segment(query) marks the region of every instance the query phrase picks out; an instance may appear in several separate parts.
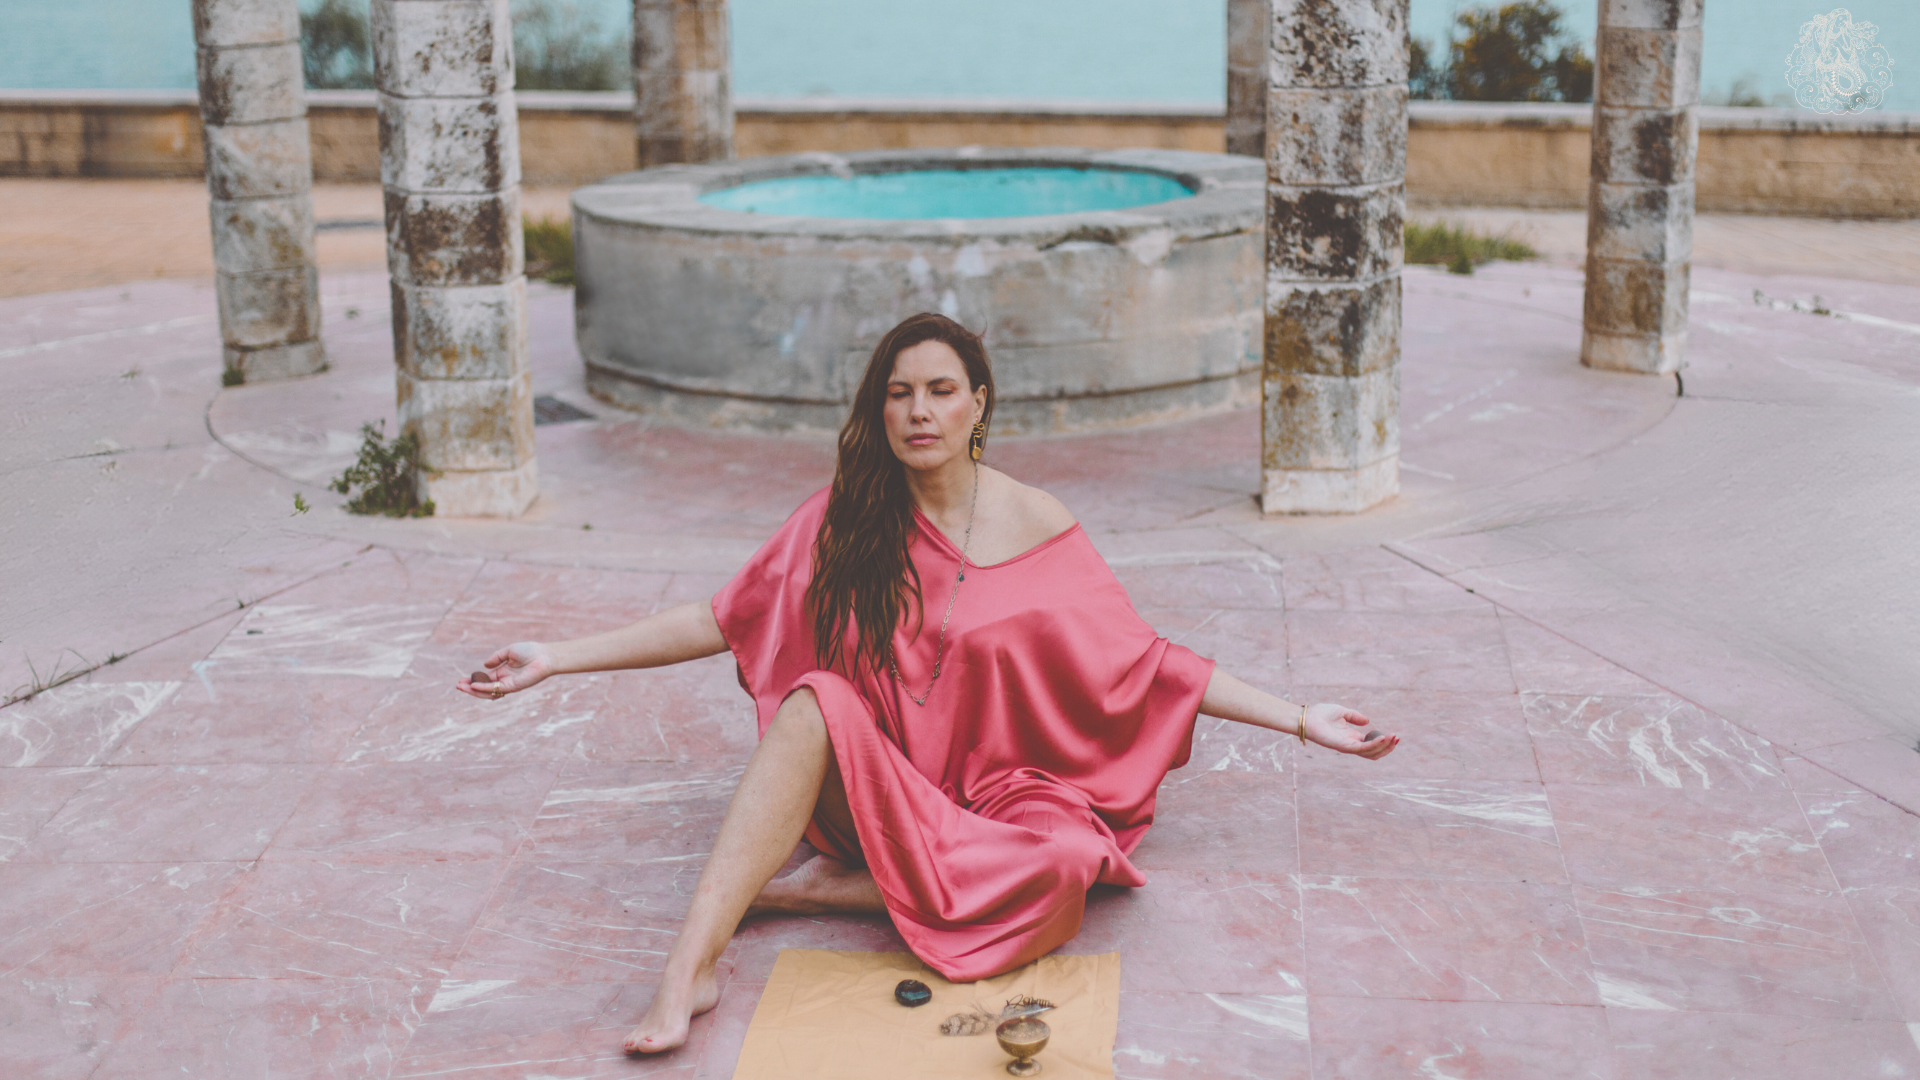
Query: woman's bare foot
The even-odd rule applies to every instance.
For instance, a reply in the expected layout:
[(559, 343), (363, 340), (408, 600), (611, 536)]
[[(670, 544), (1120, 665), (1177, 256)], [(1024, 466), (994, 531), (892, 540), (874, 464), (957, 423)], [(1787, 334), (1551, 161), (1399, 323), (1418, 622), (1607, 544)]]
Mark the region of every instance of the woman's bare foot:
[(671, 974), (664, 974), (649, 1009), (623, 1043), (624, 1052), (631, 1055), (659, 1053), (679, 1047), (687, 1040), (692, 1017), (710, 1010), (717, 1004), (719, 994), (713, 966), (708, 965), (695, 974), (692, 979), (674, 979)]
[(787, 914), (819, 914), (833, 912), (884, 913), (884, 902), (870, 872), (865, 867), (854, 867), (825, 855), (816, 855), (787, 876), (768, 882), (749, 907), (748, 914), (782, 913)]

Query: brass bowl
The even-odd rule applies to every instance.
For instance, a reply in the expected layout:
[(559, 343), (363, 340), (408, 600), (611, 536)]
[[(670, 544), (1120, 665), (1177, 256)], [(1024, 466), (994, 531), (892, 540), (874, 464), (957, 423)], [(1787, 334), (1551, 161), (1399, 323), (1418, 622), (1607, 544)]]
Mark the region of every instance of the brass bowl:
[(1041, 1071), (1041, 1065), (1031, 1059), (1047, 1046), (1050, 1036), (1050, 1028), (1045, 1022), (1034, 1017), (1020, 1017), (1000, 1022), (994, 1031), (1002, 1049), (1016, 1059), (1006, 1065), (1007, 1072), (1015, 1076), (1032, 1076)]

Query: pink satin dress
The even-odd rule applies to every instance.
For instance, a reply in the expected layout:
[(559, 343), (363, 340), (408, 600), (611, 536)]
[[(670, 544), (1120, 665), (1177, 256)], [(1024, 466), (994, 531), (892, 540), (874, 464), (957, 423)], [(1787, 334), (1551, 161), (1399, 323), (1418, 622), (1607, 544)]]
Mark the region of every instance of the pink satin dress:
[[(1135, 612), (1123, 588), (1078, 525), (1001, 564), (968, 567), (948, 628), (942, 672), (924, 706), (915, 704), (885, 669), (820, 669), (804, 597), (828, 493), (824, 489), (805, 502), (713, 601), (713, 610), (755, 704), (762, 734), (792, 690), (807, 685), (818, 696), (858, 836), (838, 835), (816, 817), (805, 837), (825, 854), (870, 869), (898, 931), (915, 954), (952, 981), (967, 982), (1000, 974), (1045, 954), (1077, 934), (1091, 884), (1141, 886), (1146, 879), (1127, 859), (1152, 822), (1157, 786), (1169, 770), (1185, 763), (1212, 663), (1160, 637)], [(917, 532), (909, 547), (929, 608), (923, 628), (908, 617), (893, 637), (900, 673), (915, 693), (927, 692), (943, 613), (961, 557), (951, 542), (916, 512)]]

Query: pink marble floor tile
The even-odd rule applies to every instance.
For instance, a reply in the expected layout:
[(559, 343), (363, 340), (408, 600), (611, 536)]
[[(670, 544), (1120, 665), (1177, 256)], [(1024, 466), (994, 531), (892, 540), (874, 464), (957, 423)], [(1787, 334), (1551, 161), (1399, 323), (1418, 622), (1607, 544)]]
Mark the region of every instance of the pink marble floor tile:
[(1593, 1005), (1599, 1001), (1587, 960), (1584, 936), (1568, 886), (1510, 883), (1305, 876), (1301, 881), (1308, 962), (1307, 985), (1316, 996), (1413, 998)]
[(1114, 570), (1136, 608), (1243, 608), (1279, 611), (1284, 605), (1280, 561), (1251, 549), (1243, 559), (1191, 563), (1169, 563), (1147, 562), (1117, 566)]
[(0, 866), (0, 976), (164, 975), (174, 969), (196, 930), (208, 921), (240, 864), (226, 863), (56, 865), (15, 863)]
[(1779, 887), (1720, 887), (1595, 889), (1576, 885), (1575, 894), (1603, 1004), (1616, 1008), (1742, 1012), (1863, 1019), (1896, 1019), (1898, 1008), (1840, 894)]
[(1837, 794), (1859, 791), (1858, 786), (1826, 768), (1783, 750), (1776, 749), (1776, 755), (1779, 759), (1791, 785), (1796, 792), (1804, 794)]
[(482, 1080), (521, 1080), (532, 1077), (560, 1080), (638, 1076), (691, 1076), (712, 1024), (707, 1017), (695, 1018), (689, 1043), (675, 1052), (636, 1059), (625, 1058), (620, 1044), (651, 999), (651, 984), (545, 982), (507, 979), (447, 980), (441, 982), (409, 1044), (390, 1074), (392, 1079), (458, 1076)]
[(613, 982), (646, 981), (660, 973), (684, 915), (701, 867), (695, 865), (629, 866), (621, 863), (552, 860), (524, 855), (514, 861), (451, 972), (462, 979), (533, 979)]
[(1901, 885), (1920, 888), (1920, 818), (1867, 792), (1854, 791), (1837, 794), (1799, 795), (1799, 799), (1830, 867), (1842, 886)]
[(1526, 722), (1545, 780), (1556, 783), (1618, 785), (1717, 792), (1783, 791), (1789, 787), (1785, 771), (1771, 744), (1675, 697), (1523, 694)]
[(661, 669), (618, 673), (607, 695), (608, 703), (585, 729), (579, 749), (579, 755), (596, 762), (673, 761), (743, 765), (759, 741), (753, 701), (739, 685), (736, 667), (728, 654)]
[(1524, 693), (1637, 695), (1665, 693), (1660, 687), (1586, 649), (1559, 634), (1510, 611), (1502, 610), (1499, 615), (1518, 689)]
[(1856, 786), (1874, 793), (1914, 814), (1920, 814), (1920, 748), (1910, 734), (1897, 737), (1889, 736), (1804, 749), (1799, 752), (1809, 760), (1848, 780)]
[(604, 674), (555, 677), (499, 700), (480, 700), (453, 689), (458, 676), (449, 673), (438, 679), (412, 677), (400, 681), (379, 704), (349, 741), (338, 760), (348, 764), (395, 763), (470, 763), (521, 764), (573, 759), (582, 736), (595, 717), (608, 710), (613, 677)]
[(443, 612), (470, 586), (483, 566), (485, 560), (467, 555), (450, 555), (406, 550), (398, 547), (376, 547), (351, 560), (349, 564), (277, 595), (274, 599), (289, 603), (318, 603), (329, 606), (354, 605), (376, 602), (441, 605)]
[(704, 1041), (699, 1047), (699, 1058), (694, 1075), (695, 1080), (732, 1080), (747, 1031), (765, 988), (764, 983), (745, 980), (736, 977), (729, 980), (723, 989), (720, 1002), (712, 1012), (695, 1022), (708, 1025)]
[(1310, 1080), (1311, 1066), (1307, 1026), (1307, 998), (1301, 994), (1210, 994), (1122, 991), (1113, 1063), (1116, 1080)]
[(528, 836), (533, 816), (556, 778), (556, 765), (383, 764), (326, 769), (276, 836), (265, 857), (272, 861), (299, 860), (399, 862), (456, 859), (496, 859), (511, 856)]
[(711, 573), (683, 572), (672, 574), (659, 599), (662, 609), (689, 603), (707, 603), (730, 581), (731, 575)]
[(1522, 715), (1520, 697), (1511, 693), (1472, 693), (1356, 687), (1296, 686), (1290, 699), (1300, 704), (1326, 702), (1341, 704), (1365, 714), (1379, 730), (1401, 736), (1402, 744), (1386, 757), (1372, 763), (1316, 747), (1299, 755), (1302, 774), (1350, 781), (1390, 776), (1441, 779), (1539, 781), (1540, 775)]
[(382, 980), (183, 979), (169, 981), (102, 1063), (99, 1076), (125, 1080), (246, 1077), (310, 1077), (337, 1080), (385, 1080), (421, 1018), (421, 1011), (432, 994), (432, 984)]
[(1289, 877), (1226, 871), (1170, 870), (1149, 874), (1147, 885), (1137, 889), (1097, 887), (1091, 892), (1080, 933), (1057, 951), (1064, 954), (1122, 953), (1122, 989), (1129, 990), (1238, 994), (1301, 994), (1300, 974), (1303, 959), (1298, 919), (1299, 897), (1295, 883)]
[(104, 763), (139, 724), (176, 693), (181, 684), (176, 681), (119, 683), (79, 681), (56, 687), (0, 711), (0, 767), (79, 766)]
[(198, 978), (365, 978), (423, 980), (443, 976), (477, 920), (504, 868), (500, 862), (435, 862), (413, 865), (302, 862), (282, 863), (261, 862), (242, 875), (214, 918), (203, 927), (181, 973)]
[(702, 866), (738, 784), (742, 769), (680, 762), (603, 763), (571, 764), (548, 793), (533, 822), (529, 851), (541, 859), (572, 860), (600, 859), (660, 867)]
[(1287, 616), (1288, 662), (1293, 681), (1300, 685), (1369, 686), (1411, 689), (1511, 693), (1515, 687), (1500, 626), (1491, 604), (1479, 610), (1432, 613), (1395, 613), (1324, 610), (1291, 610)]
[[(1201, 716), (1196, 718), (1188, 764), (1170, 774), (1175, 779), (1196, 773), (1219, 770), (1276, 774), (1292, 772), (1302, 753), (1294, 736), (1249, 725), (1213, 717)], [(1285, 686), (1274, 686), (1273, 691), (1287, 693)]]
[(56, 814), (73, 794), (97, 777), (100, 768), (0, 768), (0, 863), (11, 859), (26, 847), (44, 824)]
[(1649, 1080), (1804, 1080), (1816, 1077), (1920, 1077), (1920, 1049), (1905, 1023), (1734, 1013), (1679, 1012), (1608, 1009), (1615, 1061), (1622, 1075)]
[(17, 857), (23, 860), (65, 862), (171, 862), (197, 860), (245, 860), (259, 857), (318, 773), (318, 765), (222, 765), (116, 766), (105, 769), (88, 785), (75, 793)]
[(580, 637), (629, 624), (658, 610), (670, 574), (551, 566), (498, 560), (488, 562), (476, 575), (431, 635), (434, 646), (462, 648), (476, 655), (475, 666), (496, 649), (520, 640), (551, 641)]
[(1522, 1003), (1425, 1001), (1376, 998), (1336, 998), (1314, 995), (1309, 1002), (1315, 1076), (1350, 1080), (1401, 1080), (1418, 1077), (1468, 1080), (1611, 1080), (1615, 1077), (1604, 1011), (1595, 1007)]
[(1420, 779), (1336, 780), (1302, 776), (1298, 796), (1301, 831), (1301, 866), (1304, 873), (1350, 876), (1562, 883), (1568, 881), (1545, 791), (1539, 784), (1504, 781), (1427, 780)]
[(303, 602), (280, 597), (257, 604), (202, 664), (224, 676), (267, 677), (294, 675), (396, 678), (403, 675), (448, 609), (449, 601), (377, 600), (358, 604), (321, 596)]
[(1909, 1019), (1920, 1016), (1920, 885), (1869, 885), (1844, 889), (1846, 901), (1881, 972), (1891, 987), (1899, 1004), (1899, 1015)]
[(181, 682), (191, 677), (194, 664), (206, 658), (245, 615), (245, 611), (235, 610), (142, 646), (127, 656), (95, 672), (89, 679), (97, 681), (136, 682), (144, 681)]
[(1291, 777), (1271, 773), (1224, 769), (1195, 772), (1190, 769), (1170, 774), (1159, 789), (1154, 822), (1131, 858), (1148, 875), (1160, 870), (1228, 870), (1270, 875), (1286, 875), (1298, 870), (1298, 839)]
[(381, 698), (393, 689), (393, 680), (335, 675), (231, 678), (217, 668), (207, 668), (189, 679), (132, 732), (110, 759), (113, 764), (203, 764), (332, 762)]
[(1140, 613), (1159, 634), (1201, 656), (1216, 661), (1220, 667), (1258, 687), (1276, 692), (1288, 684), (1287, 622), (1279, 609), (1188, 608), (1174, 609), (1147, 609)]
[(1286, 606), (1293, 610), (1331, 610), (1405, 613), (1420, 612), (1484, 611), (1488, 604), (1457, 584), (1383, 548), (1369, 545), (1331, 553), (1289, 557), (1285, 562)]
[(104, 1055), (117, 1044), (119, 1031), (127, 1028), (160, 987), (157, 978), (25, 976), (0, 980), (0, 1075), (37, 1080), (84, 1080), (93, 1075)]
[(1786, 791), (1742, 793), (1642, 787), (1548, 784), (1548, 791), (1569, 873), (1576, 883), (1605, 887), (1640, 885), (1789, 885), (1813, 889), (1833, 889), (1837, 885), (1797, 803)]

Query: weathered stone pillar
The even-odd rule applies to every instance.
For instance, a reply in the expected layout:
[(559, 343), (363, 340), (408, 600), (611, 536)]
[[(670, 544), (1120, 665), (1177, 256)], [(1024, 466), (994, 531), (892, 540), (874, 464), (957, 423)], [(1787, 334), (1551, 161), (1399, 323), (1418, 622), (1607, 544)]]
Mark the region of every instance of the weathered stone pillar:
[(305, 107), (298, 11), (295, 0), (192, 0), (219, 317), (223, 343), (224, 380), (229, 384), (308, 375), (324, 369), (311, 193), (311, 153)]
[(1225, 140), (1227, 153), (1263, 157), (1266, 133), (1268, 38), (1271, 23), (1270, 0), (1227, 0), (1226, 105)]
[(725, 0), (633, 0), (632, 67), (636, 99), (636, 131), (640, 167), (728, 159), (734, 157), (734, 115), (731, 96), (728, 13)]
[(419, 494), (443, 516), (513, 516), (537, 495), (519, 186), (520, 170), (508, 0), (373, 0), (371, 12), (401, 431), (418, 434), (426, 468)]
[(1263, 509), (1272, 512), (1358, 512), (1393, 496), (1398, 490), (1398, 419), (1407, 87), (1406, 0), (1272, 0), (1266, 137), (1267, 183), (1267, 264), (1263, 390)]
[(1684, 366), (1693, 215), (1703, 0), (1601, 0), (1597, 38), (1582, 362), (1590, 367), (1655, 374), (1671, 373)]

